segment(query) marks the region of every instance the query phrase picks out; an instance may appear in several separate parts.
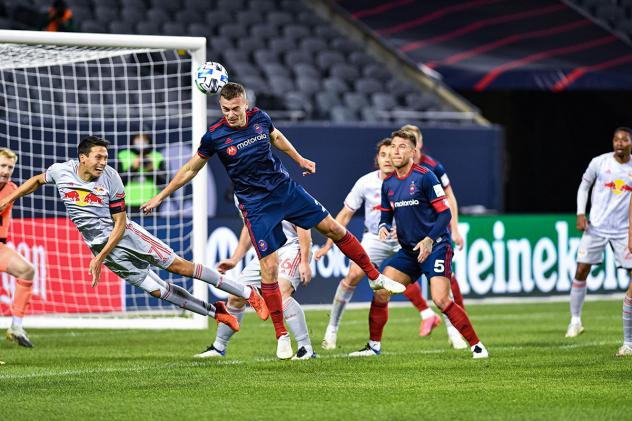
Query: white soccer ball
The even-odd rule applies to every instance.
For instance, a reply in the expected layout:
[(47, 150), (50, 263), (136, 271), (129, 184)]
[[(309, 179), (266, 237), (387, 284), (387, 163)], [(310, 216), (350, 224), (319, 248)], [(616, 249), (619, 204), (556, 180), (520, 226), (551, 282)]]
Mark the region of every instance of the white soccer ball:
[(228, 81), (228, 75), (226, 70), (222, 64), (215, 62), (207, 62), (196, 69), (195, 80), (195, 85), (201, 92), (207, 95), (212, 94), (216, 94)]

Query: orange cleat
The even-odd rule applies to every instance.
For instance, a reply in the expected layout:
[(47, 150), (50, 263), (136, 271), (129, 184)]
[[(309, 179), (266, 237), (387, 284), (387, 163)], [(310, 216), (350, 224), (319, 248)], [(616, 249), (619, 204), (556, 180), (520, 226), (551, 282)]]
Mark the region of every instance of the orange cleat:
[(421, 322), (419, 335), (423, 337), (429, 336), (434, 328), (435, 328), (441, 323), (441, 319), (436, 313), (432, 316), (422, 320)]
[(240, 329), (239, 322), (234, 316), (229, 313), (224, 302), (220, 301), (214, 303), (215, 309), (215, 318), (217, 323), (224, 323), (229, 327), (237, 333)]
[(250, 286), (251, 290), (251, 294), (247, 301), (250, 305), (256, 312), (259, 318), (263, 320), (267, 320), (269, 316), (269, 311), (266, 304), (264, 300), (255, 287)]

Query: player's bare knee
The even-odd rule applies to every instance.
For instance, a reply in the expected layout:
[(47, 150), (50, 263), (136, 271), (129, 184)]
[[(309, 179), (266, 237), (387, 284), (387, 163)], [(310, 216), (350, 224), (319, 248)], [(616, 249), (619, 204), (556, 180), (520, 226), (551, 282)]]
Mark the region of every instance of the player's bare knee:
[(278, 279), (281, 295), (283, 300), (284, 300), (290, 297), (294, 293), (294, 289), (291, 284), (288, 280), (283, 278), (279, 278), (279, 281)]
[(192, 277), (194, 271), (194, 267), (193, 263), (180, 258), (176, 258), (170, 266), (166, 268), (169, 271), (183, 276)]
[(384, 290), (379, 290), (374, 292), (374, 297), (377, 303), (387, 303), (390, 299), (390, 294), (388, 291)]
[(148, 293), (150, 294), (150, 295), (156, 298), (161, 298), (161, 291), (159, 290), (155, 290)]
[(433, 297), (433, 301), (438, 308), (442, 311), (446, 309), (452, 301), (448, 295), (444, 295), (437, 297)]
[(354, 286), (358, 285), (365, 275), (361, 268), (354, 264), (352, 264), (349, 271), (348, 275), (346, 276), (345, 281), (347, 285)]
[(27, 264), (22, 267), (21, 266), (15, 275), (17, 278), (25, 280), (29, 282), (29, 283), (34, 279), (35, 271), (34, 267), (30, 264)]

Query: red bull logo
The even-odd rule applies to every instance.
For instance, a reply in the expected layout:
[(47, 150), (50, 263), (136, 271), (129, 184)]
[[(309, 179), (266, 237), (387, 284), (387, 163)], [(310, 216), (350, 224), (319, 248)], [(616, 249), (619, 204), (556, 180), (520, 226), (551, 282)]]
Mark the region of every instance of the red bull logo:
[(603, 185), (607, 188), (611, 189), (614, 194), (619, 195), (626, 191), (632, 191), (632, 187), (628, 186), (623, 180), (618, 179), (613, 181), (612, 181)]
[(77, 189), (67, 191), (63, 195), (63, 199), (67, 199), (68, 201), (72, 202), (77, 205), (81, 206), (98, 205), (103, 205), (103, 200), (98, 196), (90, 191)]

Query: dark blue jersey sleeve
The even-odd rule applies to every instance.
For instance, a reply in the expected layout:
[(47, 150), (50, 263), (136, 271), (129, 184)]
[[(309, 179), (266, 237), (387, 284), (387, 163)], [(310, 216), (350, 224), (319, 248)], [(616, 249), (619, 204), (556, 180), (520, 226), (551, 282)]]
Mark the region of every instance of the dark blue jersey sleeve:
[(449, 210), (449, 207), (445, 193), (439, 180), (433, 172), (428, 172), (424, 177), (422, 183), (422, 191), (437, 213), (444, 212), (445, 210)]
[(393, 212), (388, 195), (388, 188), (384, 182), (381, 189), (381, 205), (380, 209), (381, 213), (380, 222), (378, 230), (383, 226), (390, 230), (392, 225), (393, 217)]
[(201, 143), (197, 151), (198, 155), (206, 159), (210, 158), (215, 152), (214, 144), (211, 131), (209, 129), (201, 139)]
[(260, 109), (262, 121), (263, 124), (268, 125), (269, 133), (272, 133), (275, 129), (275, 128), (270, 117), (265, 111), (261, 110)]

